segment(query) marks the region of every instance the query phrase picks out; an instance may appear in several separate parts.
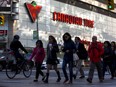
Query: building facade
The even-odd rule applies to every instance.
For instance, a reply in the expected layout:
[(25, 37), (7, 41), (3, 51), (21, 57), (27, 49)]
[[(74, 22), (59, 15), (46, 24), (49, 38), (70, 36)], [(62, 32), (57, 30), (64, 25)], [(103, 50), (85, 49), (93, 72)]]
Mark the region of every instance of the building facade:
[[(98, 37), (98, 41), (100, 41), (102, 42), (106, 40), (112, 41), (116, 41), (116, 18), (115, 18), (101, 14), (98, 13), (94, 11), (91, 11), (84, 9), (68, 4), (54, 0), (33, 0), (38, 4), (36, 5), (42, 6), (42, 7), (39, 14), (38, 15), (38, 19), (33, 23), (31, 22), (29, 14), (25, 6), (25, 3), (30, 3), (33, 1), (31, 0), (20, 0), (19, 3), (19, 20), (15, 21), (14, 20), (13, 29), (13, 35), (16, 34), (20, 35), (20, 39), (24, 46), (27, 47), (34, 47), (37, 39), (36, 36), (36, 32), (38, 31), (39, 40), (40, 39), (43, 41), (45, 49), (48, 42), (48, 37), (49, 35), (53, 35), (56, 39), (58, 42), (58, 44), (62, 44), (62, 36), (65, 32), (69, 32), (74, 40), (75, 35), (76, 36), (78, 36), (83, 40), (91, 41), (91, 37), (94, 35), (96, 35)], [(94, 7), (93, 10), (95, 10)], [(58, 14), (55, 14), (56, 13)]]

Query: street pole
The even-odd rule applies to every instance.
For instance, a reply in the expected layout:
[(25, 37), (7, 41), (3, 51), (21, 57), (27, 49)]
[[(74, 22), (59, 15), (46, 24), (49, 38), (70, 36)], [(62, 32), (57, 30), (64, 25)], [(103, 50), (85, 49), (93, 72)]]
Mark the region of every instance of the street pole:
[(37, 39), (39, 39), (39, 34), (38, 23), (38, 14), (37, 17), (37, 25), (36, 23), (37, 27)]

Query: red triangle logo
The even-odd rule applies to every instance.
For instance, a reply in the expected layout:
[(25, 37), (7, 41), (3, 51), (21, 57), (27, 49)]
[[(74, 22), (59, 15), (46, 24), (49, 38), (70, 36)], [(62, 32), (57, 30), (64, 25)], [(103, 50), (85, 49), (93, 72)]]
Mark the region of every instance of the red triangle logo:
[(28, 11), (30, 17), (33, 23), (34, 21), (35, 23), (36, 18), (37, 20), (37, 15), (39, 14), (42, 7), (43, 6), (37, 6), (39, 5), (33, 6), (32, 3), (25, 3), (25, 5)]

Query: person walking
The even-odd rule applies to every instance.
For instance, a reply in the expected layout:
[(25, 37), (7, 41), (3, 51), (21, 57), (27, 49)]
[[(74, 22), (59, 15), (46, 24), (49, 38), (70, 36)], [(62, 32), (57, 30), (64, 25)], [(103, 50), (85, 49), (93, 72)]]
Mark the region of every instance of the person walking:
[[(62, 50), (64, 53), (63, 61), (62, 68), (64, 75), (65, 79), (63, 83), (71, 84), (73, 81), (73, 54), (76, 48), (74, 43), (71, 39), (71, 35), (69, 33), (65, 33), (63, 36), (64, 46), (63, 45)], [(68, 63), (69, 70), (70, 78), (71, 79), (69, 79), (66, 69)]]
[(111, 44), (112, 56), (111, 54), (112, 59), (113, 67), (114, 76), (116, 77), (116, 44), (113, 40), (111, 43)]
[(88, 54), (90, 58), (90, 67), (88, 76), (87, 81), (90, 83), (92, 83), (92, 81), (94, 73), (95, 65), (97, 67), (98, 75), (100, 83), (101, 82), (103, 82), (103, 73), (102, 66), (101, 57), (104, 51), (102, 45), (101, 44), (97, 42), (97, 38), (98, 37), (94, 36), (92, 37), (92, 41), (90, 45), (89, 46), (88, 50)]
[(79, 78), (81, 78), (79, 79), (85, 78), (84, 72), (82, 68), (82, 64), (83, 60), (87, 59), (88, 55), (88, 54), (85, 48), (83, 43), (81, 43), (81, 39), (79, 37), (75, 37), (75, 42), (76, 48), (76, 52), (79, 58), (78, 62), (77, 60), (77, 66), (76, 64), (77, 69), (75, 74), (73, 75), (75, 80), (78, 73), (79, 70), (81, 75)]
[(105, 41), (104, 44), (104, 48), (103, 61), (103, 78), (105, 76), (105, 72), (107, 67), (110, 69), (111, 75), (111, 79), (115, 78), (114, 77), (113, 63), (112, 52), (111, 45), (109, 41)]
[(44, 80), (45, 76), (43, 72), (41, 70), (41, 66), (43, 61), (45, 57), (45, 52), (43, 46), (43, 44), (41, 40), (37, 40), (36, 42), (36, 46), (33, 50), (31, 57), (30, 56), (30, 61), (34, 58), (35, 65), (36, 69), (35, 79), (32, 81), (37, 82), (38, 82), (38, 79), (40, 73), (42, 77), (42, 80)]
[(59, 50), (56, 39), (51, 35), (49, 37), (49, 41), (47, 47), (47, 59), (46, 64), (47, 62), (47, 67), (46, 80), (45, 78), (44, 83), (48, 83), (49, 73), (50, 69), (52, 69), (52, 65), (53, 67), (56, 72), (58, 77), (56, 82), (60, 82), (61, 79), (59, 69), (58, 71), (57, 65), (59, 62), (57, 58), (57, 54), (59, 51)]

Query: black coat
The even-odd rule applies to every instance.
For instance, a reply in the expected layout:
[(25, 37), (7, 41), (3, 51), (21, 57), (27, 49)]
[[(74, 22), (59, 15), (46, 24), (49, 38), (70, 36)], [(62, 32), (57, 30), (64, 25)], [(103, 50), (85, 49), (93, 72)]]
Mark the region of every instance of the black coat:
[(59, 49), (57, 44), (55, 43), (56, 44), (52, 44), (52, 48), (51, 51), (48, 43), (47, 48), (47, 61), (56, 61), (57, 59), (57, 52), (59, 52)]
[[(64, 60), (69, 61), (73, 61), (73, 54), (76, 49), (74, 42), (71, 40), (67, 40), (69, 41), (65, 41), (64, 44), (64, 48), (62, 50), (64, 53)], [(65, 52), (68, 50), (69, 50), (69, 53)]]
[(84, 44), (80, 43), (79, 42), (78, 48), (76, 48), (77, 51), (76, 52), (79, 57), (79, 59), (86, 59), (88, 56), (87, 52), (84, 46)]

